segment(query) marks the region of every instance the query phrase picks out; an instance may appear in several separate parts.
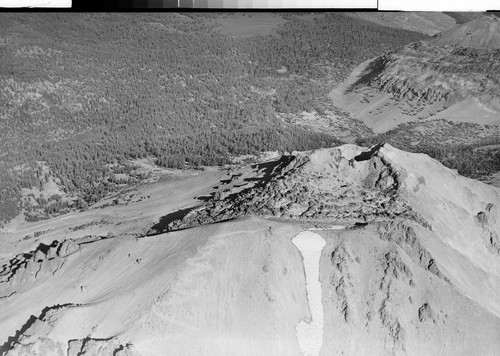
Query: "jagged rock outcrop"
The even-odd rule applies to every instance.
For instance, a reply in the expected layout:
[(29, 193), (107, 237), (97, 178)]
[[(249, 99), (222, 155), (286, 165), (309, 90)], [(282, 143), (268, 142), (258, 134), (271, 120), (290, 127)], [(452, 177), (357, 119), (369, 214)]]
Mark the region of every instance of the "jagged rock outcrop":
[[(492, 342), (488, 341), (476, 347), (463, 340), (472, 334), (482, 338), (494, 337), (495, 332), (488, 331), (483, 334), (483, 323), (489, 323), (488, 318), (481, 314), (482, 307), (477, 307), (458, 291), (439, 268), (435, 261), (444, 262), (446, 257), (431, 254), (422, 243), (423, 234), (435, 234), (413, 222), (380, 222), (324, 233), (327, 243), (324, 253), (325, 261), (322, 267), (323, 274), (322, 281), (324, 290), (323, 301), (325, 309), (325, 340), (322, 351), (326, 354), (367, 355), (377, 355), (466, 354), (471, 353), (492, 354)], [(462, 331), (454, 330), (456, 323), (467, 319), (467, 325), (462, 326)], [(449, 251), (440, 251), (445, 255)]]
[(400, 288), (397, 284), (405, 285), (411, 288), (415, 288), (414, 276), (409, 266), (403, 260), (399, 253), (396, 249), (391, 249), (384, 255), (382, 260), (383, 272), (380, 280), (379, 289), (382, 296), (383, 296), (378, 309), (378, 315), (383, 326), (387, 331), (393, 351), (405, 351), (406, 337), (406, 332), (404, 324), (400, 319), (401, 307), (396, 301), (400, 296), (397, 290)]
[[(309, 229), (322, 236), (326, 241), (318, 261), (323, 313), (321, 354), (368, 355), (494, 355), (499, 346), (500, 306), (498, 302), (498, 234), (500, 190), (460, 176), (427, 156), (402, 152), (389, 145), (379, 144), (368, 150), (352, 145), (307, 152), (294, 152), (278, 160), (227, 172), (230, 179), (210, 172), (211, 181), (198, 199), (205, 202), (191, 212), (185, 205), (186, 195), (180, 193), (183, 210), (171, 212), (169, 228), (180, 230), (164, 235), (160, 230), (144, 238), (123, 234), (101, 236), (89, 235), (73, 240), (48, 242), (53, 232), (27, 253), (17, 255), (2, 267), (0, 290), (1, 355), (84, 355), (209, 354), (232, 355), (235, 350), (249, 350), (248, 354), (295, 354), (299, 352), (296, 326), (313, 315), (304, 270), (308, 256), (297, 250), (292, 241), (297, 234)], [(228, 190), (223, 194), (215, 195), (213, 189)]]
[(482, 229), (481, 236), (485, 245), (489, 251), (495, 254), (500, 254), (500, 239), (496, 230), (496, 225), (498, 214), (497, 206), (489, 202), (486, 207), (485, 211), (480, 211), (476, 216), (476, 221)]
[(93, 356), (139, 356), (132, 345), (127, 343), (123, 344), (116, 338), (112, 337), (101, 339), (88, 337), (80, 339), (71, 339), (66, 344), (53, 340), (50, 336), (50, 332), (60, 316), (69, 309), (79, 307), (79, 305), (71, 303), (60, 305), (56, 305), (44, 308), (38, 317), (32, 315), (21, 328), (2, 345), (0, 347), (0, 355), (7, 356), (39, 355), (76, 356), (86, 355)]
[[(373, 60), (359, 79), (349, 90), (364, 93), (367, 102), (378, 93), (386, 93), (391, 95), (404, 114), (416, 115), (427, 109), (429, 105), (435, 105), (433, 113), (437, 113), (457, 102), (470, 98), (477, 98), (482, 102), (486, 104), (495, 99), (500, 83), (497, 73), (500, 69), (500, 49), (492, 50), (465, 48), (458, 46), (438, 47), (432, 46), (424, 42), (411, 44), (398, 51), (385, 54)], [(425, 116), (432, 115), (430, 111)]]
[(191, 211), (181, 219), (171, 222), (168, 227), (169, 231), (193, 227), (236, 218), (247, 215), (257, 215), (278, 218), (290, 218), (312, 222), (316, 221), (338, 223), (352, 225), (359, 223), (405, 218), (413, 220), (425, 225), (425, 223), (398, 194), (401, 178), (386, 159), (377, 153), (380, 147), (368, 152), (357, 151), (357, 155), (349, 156), (341, 149), (327, 149), (315, 152), (284, 156), (275, 163), (275, 167), (267, 177), (250, 189), (223, 197), (218, 195), (199, 207)]
[[(481, 18), (437, 36), (429, 41), (422, 41), (409, 44), (395, 51), (387, 53), (361, 64), (353, 70), (348, 79), (332, 91), (329, 96), (337, 106), (362, 122), (376, 133), (383, 133), (402, 125), (401, 131), (422, 125), (429, 126), (438, 125), (444, 129), (447, 121), (479, 125), (478, 130), (485, 132), (485, 136), (496, 137), (494, 131), (488, 129), (490, 125), (500, 126), (500, 102), (497, 94), (500, 89), (500, 44), (497, 18), (482, 16)], [(462, 134), (453, 140), (460, 143), (469, 133), (469, 129), (461, 128)], [(411, 133), (417, 137), (420, 135), (421, 128)], [(465, 142), (473, 142), (472, 138), (468, 138)], [(431, 118), (437, 122), (429, 122)]]
[(102, 339), (85, 338), (83, 339), (70, 340), (68, 343), (68, 347), (67, 356), (106, 356), (110, 355), (115, 356), (140, 356), (134, 349), (133, 345), (129, 344), (124, 345), (114, 338)]
[(72, 240), (65, 240), (61, 242), (54, 240), (49, 246), (41, 242), (35, 250), (17, 255), (1, 267), (0, 274), (0, 284), (8, 283), (12, 287), (19, 288), (24, 284), (31, 281), (55, 274), (63, 265), (68, 256), (78, 251), (80, 247), (77, 243)]
[(435, 312), (434, 312), (429, 303), (425, 302), (418, 310), (418, 317), (420, 322), (423, 323), (427, 323), (431, 322), (435, 324), (436, 322)]
[(9, 337), (7, 341), (0, 347), (0, 355), (4, 356), (9, 355), (23, 355), (34, 354), (39, 352), (44, 355), (64, 355), (65, 346), (47, 337), (55, 320), (60, 312), (68, 308), (77, 306), (69, 302), (68, 304), (50, 306), (43, 309), (39, 316), (32, 315), (16, 332), (15, 335)]
[[(356, 340), (349, 344), (338, 341), (332, 342), (327, 349), (330, 352), (350, 354), (365, 354), (369, 349), (374, 354), (406, 354), (408, 345), (408, 338), (411, 338), (411, 326), (405, 313), (414, 308), (412, 304), (412, 298), (417, 298), (419, 286), (416, 281), (420, 273), (425, 273), (423, 268), (419, 271), (415, 271), (414, 267), (407, 263), (405, 252), (401, 252), (396, 241), (377, 237), (377, 224), (371, 224), (358, 228), (347, 229), (341, 234), (340, 243), (332, 239), (326, 248), (330, 263), (323, 267), (326, 275), (324, 281), (326, 290), (324, 295), (327, 312), (338, 314), (327, 328), (327, 333), (339, 334), (339, 338), (344, 338), (349, 335)], [(366, 340), (368, 346), (355, 346), (362, 340)], [(374, 345), (369, 340), (372, 336), (376, 341)]]
[(380, 223), (378, 229), (381, 239), (388, 241), (394, 242), (400, 246), (412, 259), (416, 263), (423, 268), (441, 278), (446, 279), (440, 271), (431, 255), (422, 245), (418, 239), (413, 227), (408, 225), (404, 222), (389, 221), (389, 222)]
[(349, 272), (349, 264), (353, 262), (353, 259), (343, 244), (338, 245), (330, 255), (331, 264), (334, 268), (330, 280), (330, 284), (334, 287), (338, 308), (341, 314), (341, 319), (347, 323), (353, 319), (353, 312), (350, 308), (348, 298), (353, 296), (349, 295), (353, 284), (352, 278)]

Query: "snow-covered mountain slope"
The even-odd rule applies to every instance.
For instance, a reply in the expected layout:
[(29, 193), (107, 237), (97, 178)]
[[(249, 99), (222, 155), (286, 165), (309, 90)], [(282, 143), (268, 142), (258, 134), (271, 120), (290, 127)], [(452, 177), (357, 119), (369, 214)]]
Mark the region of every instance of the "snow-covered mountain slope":
[[(320, 354), (373, 355), (495, 355), (500, 348), (500, 281), (499, 216), (500, 189), (460, 176), (425, 155), (407, 153), (385, 144), (368, 150), (352, 145), (286, 155), (278, 160), (226, 172), (209, 172), (186, 180), (153, 185), (158, 196), (121, 207), (110, 206), (36, 224), (36, 231), (51, 230), (35, 239), (22, 240), (23, 234), (35, 228), (29, 224), (11, 229), (0, 277), (0, 346), (2, 355), (235, 355), (301, 355), (301, 351), (320, 350)], [(317, 270), (316, 255), (296, 241), (302, 231), (311, 231), (325, 239)], [(95, 228), (92, 224), (73, 231), (68, 229), (81, 218), (86, 224), (101, 214), (112, 234), (87, 234)], [(315, 343), (304, 342), (304, 330), (313, 330)], [(321, 338), (314, 316), (323, 318)], [(306, 280), (318, 274), (321, 284)], [(134, 210), (138, 220), (131, 221)], [(124, 225), (131, 231), (117, 229)]]

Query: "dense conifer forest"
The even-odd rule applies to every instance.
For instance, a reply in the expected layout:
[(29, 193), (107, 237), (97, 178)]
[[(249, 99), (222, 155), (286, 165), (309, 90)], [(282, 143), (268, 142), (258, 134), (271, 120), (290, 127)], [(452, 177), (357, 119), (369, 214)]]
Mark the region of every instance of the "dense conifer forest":
[[(247, 37), (235, 37), (216, 31), (218, 14), (195, 13), (177, 14), (142, 13), (132, 14), (62, 14), (52, 13), (26, 14), (0, 13), (0, 221), (9, 221), (23, 209), (22, 190), (42, 186), (50, 180), (41, 167), (48, 167), (50, 175), (63, 191), (75, 197), (70, 201), (61, 201), (57, 196), (37, 198), (36, 205), (44, 210), (47, 217), (74, 209), (82, 209), (118, 188), (113, 174), (130, 169), (129, 160), (154, 156), (158, 165), (175, 168), (195, 167), (227, 164), (232, 155), (257, 153), (266, 150), (303, 150), (340, 144), (336, 137), (285, 124), (276, 114), (321, 110), (333, 85), (344, 79), (357, 64), (382, 53), (423, 38), (421, 34), (382, 26), (336, 13), (324, 14), (282, 14), (286, 21), (274, 33)], [(29, 203), (24, 209), (27, 219), (38, 219), (31, 216)]]

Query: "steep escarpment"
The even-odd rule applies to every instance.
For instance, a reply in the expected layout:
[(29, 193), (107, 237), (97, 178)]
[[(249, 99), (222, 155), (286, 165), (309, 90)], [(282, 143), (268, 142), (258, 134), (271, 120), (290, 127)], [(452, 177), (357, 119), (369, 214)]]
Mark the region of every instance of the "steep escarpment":
[[(457, 45), (449, 46), (433, 46), (425, 42), (419, 42), (376, 58), (365, 67), (359, 76), (346, 88), (342, 97), (336, 99), (373, 129), (378, 132), (383, 132), (405, 122), (434, 117), (452, 120), (467, 121), (482, 124), (494, 124), (500, 122), (499, 109), (500, 103), (496, 94), (500, 87), (498, 72), (500, 68), (500, 48), (491, 50), (461, 47)], [(464, 101), (470, 102), (467, 113), (447, 112)]]
[(437, 47), (429, 46), (425, 41), (409, 45), (398, 51), (387, 54), (377, 58), (371, 63), (366, 72), (354, 85), (353, 89), (362, 85), (367, 85), (379, 90), (391, 94), (395, 100), (407, 100), (422, 104), (434, 104), (441, 101), (463, 98), (475, 94), (485, 99), (493, 95), (499, 84), (496, 74), (500, 68), (500, 63), (498, 59), (498, 50), (490, 50), (466, 48), (458, 46), (444, 47)]
[(500, 102), (497, 94), (500, 89), (499, 73), (500, 67), (499, 23), (498, 18), (484, 16), (478, 19), (438, 35), (430, 41), (422, 41), (410, 44), (361, 64), (342, 85), (331, 92), (330, 96), (334, 103), (378, 133), (385, 132), (405, 123), (426, 119), (439, 119), (485, 125), (500, 125)]

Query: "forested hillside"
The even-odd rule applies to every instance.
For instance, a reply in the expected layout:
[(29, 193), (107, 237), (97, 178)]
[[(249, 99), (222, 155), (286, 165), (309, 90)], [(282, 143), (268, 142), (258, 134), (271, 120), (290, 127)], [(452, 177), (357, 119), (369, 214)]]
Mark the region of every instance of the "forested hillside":
[(327, 102), (326, 95), (333, 85), (346, 77), (354, 66), (367, 59), (422, 38), (421, 34), (389, 28), (338, 14), (282, 14), (286, 21), (275, 33), (242, 38), (234, 37), (215, 31), (217, 17), (225, 14), (157, 14), (151, 13), (123, 14), (0, 14), (0, 218), (0, 222), (10, 220), (20, 212), (24, 203), (27, 218), (38, 219), (29, 215), (30, 204), (21, 201), (21, 192), (53, 182), (72, 199), (62, 201), (45, 197), (37, 199), (36, 206), (44, 211), (42, 218), (92, 204), (110, 191), (117, 189), (114, 174), (130, 169), (128, 159), (154, 156), (158, 165), (180, 168), (227, 164), (231, 155), (254, 153), (264, 150), (301, 150), (336, 145), (340, 141), (330, 135), (317, 133), (283, 123), (276, 113), (320, 110)]

